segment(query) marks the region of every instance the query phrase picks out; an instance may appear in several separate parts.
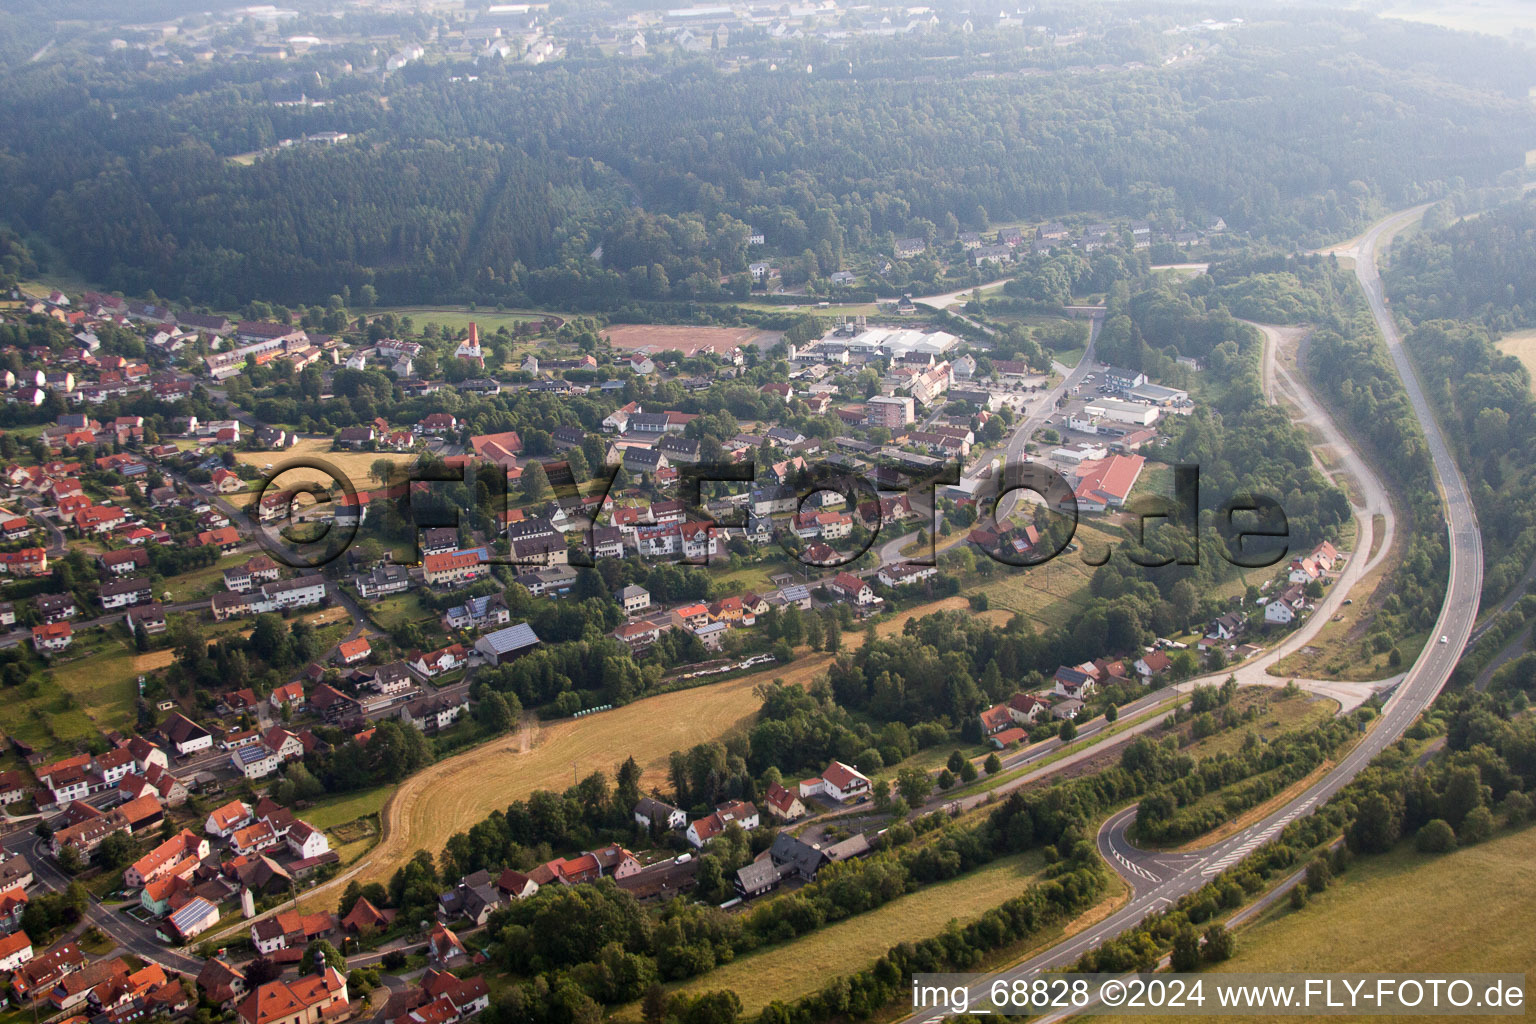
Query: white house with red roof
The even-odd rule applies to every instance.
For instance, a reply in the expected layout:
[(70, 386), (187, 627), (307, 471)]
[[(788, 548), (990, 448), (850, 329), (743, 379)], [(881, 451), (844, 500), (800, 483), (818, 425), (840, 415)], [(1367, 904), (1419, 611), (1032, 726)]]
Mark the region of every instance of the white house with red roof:
[(854, 768), (834, 759), (820, 777), (802, 780), (799, 785), (799, 793), (802, 798), (820, 794), (840, 802), (870, 793), (871, 780)]
[(458, 429), (458, 421), (452, 414), (443, 412), (429, 414), (418, 423), (416, 428), (418, 432), (428, 435), (441, 435), (450, 433)]
[(747, 831), (755, 830), (760, 822), (758, 811), (754, 804), (744, 801), (734, 801), (718, 806), (714, 812), (691, 823), (684, 833), (690, 844), (700, 849), (726, 830), (729, 825), (735, 824)]
[(1311, 553), (1311, 559), (1325, 571), (1333, 571), (1342, 558), (1340, 553), (1329, 541), (1322, 541)]
[(1148, 681), (1155, 676), (1167, 671), (1171, 664), (1169, 657), (1165, 652), (1159, 650), (1146, 653), (1135, 661), (1133, 667), (1138, 674), (1144, 681)]
[(204, 831), (208, 834), (226, 839), (235, 831), (246, 826), (254, 820), (251, 807), (240, 800), (234, 800), (211, 811), (206, 819)]
[(468, 653), (462, 644), (456, 643), (426, 654), (418, 652), (409, 663), (410, 667), (422, 675), (430, 678), (452, 671), (467, 663)]
[(1042, 714), (1049, 716), (1050, 705), (1046, 702), (1030, 695), (1022, 693), (1015, 693), (1007, 703), (1008, 714), (1011, 720), (1021, 725), (1034, 724)]
[(1293, 559), (1290, 564), (1287, 578), (1289, 583), (1307, 583), (1320, 578), (1323, 570), (1316, 560), (1310, 557)]
[(825, 585), (836, 595), (861, 606), (871, 605), (880, 602), (868, 582), (848, 572), (841, 572)]
[(214, 471), (211, 475), (210, 482), (216, 493), (225, 494), (234, 493), (244, 489), (244, 481), (234, 472), (225, 468), (221, 468)]
[(684, 556), (690, 560), (700, 561), (717, 556), (719, 552), (718, 533), (709, 522), (683, 522), (677, 529)]
[(998, 703), (978, 713), (982, 736), (990, 736), (1011, 727), (1013, 720), (1007, 703)]
[(371, 653), (371, 646), (367, 637), (359, 637), (353, 640), (341, 642), (338, 646), (338, 661), (344, 665), (351, 665), (367, 659)]
[(269, 697), (269, 703), (276, 709), (280, 709), (287, 704), (302, 704), (304, 697), (303, 683), (298, 681), (293, 681), (274, 688)]

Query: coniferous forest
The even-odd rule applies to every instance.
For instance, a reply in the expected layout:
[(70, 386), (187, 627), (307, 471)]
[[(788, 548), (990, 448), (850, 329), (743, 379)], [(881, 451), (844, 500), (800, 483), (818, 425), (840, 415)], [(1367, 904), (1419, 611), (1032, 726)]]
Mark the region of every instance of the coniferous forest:
[[(945, 237), (994, 224), (1080, 213), (1202, 224), (1220, 216), (1231, 229), (1290, 247), (1341, 235), (1383, 210), (1494, 182), (1523, 159), (1519, 138), (1533, 115), (1498, 41), (1399, 24), (1271, 14), (1229, 32), (1197, 60), (1179, 60), (1172, 13), (1138, 10), (1092, 42), (1088, 74), (1026, 32), (937, 33), (908, 39), (792, 40), (733, 66), (686, 54), (626, 62), (574, 48), (565, 60), (535, 67), (497, 61), (421, 63), (381, 76), (373, 55), (339, 49), (273, 66), (260, 61), (142, 67), (128, 54), (30, 63), (18, 54), (30, 42), (25, 9), (6, 18), (19, 39), (0, 78), (0, 120), (9, 126), (0, 164), (12, 228), (39, 235), (84, 276), (116, 289), (230, 308), (256, 298), (299, 304), (371, 287), (381, 302), (480, 301), (612, 308), (628, 300), (700, 298), (746, 267), (749, 229), (827, 275), (862, 254), (890, 253), (895, 237)], [(345, 144), (278, 147), (280, 141), (344, 131)], [(301, 92), (325, 107), (274, 106)], [(1043, 25), (1083, 12), (1036, 11)]]

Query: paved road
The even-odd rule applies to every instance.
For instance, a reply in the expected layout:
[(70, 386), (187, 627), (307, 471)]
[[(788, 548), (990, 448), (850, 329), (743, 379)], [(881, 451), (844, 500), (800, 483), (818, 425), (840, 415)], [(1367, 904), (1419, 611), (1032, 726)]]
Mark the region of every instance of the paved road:
[[(1038, 401), (1034, 412), (1025, 417), (1011, 436), (1002, 454), (1002, 464), (1006, 473), (1009, 467), (1021, 466), (1025, 461), (1027, 445), (1047, 421), (1058, 414), (1057, 405), (1063, 396), (1070, 394), (1072, 388), (1081, 386), (1084, 378), (1096, 364), (1096, 341), (1103, 323), (1103, 315), (1092, 315), (1088, 343), (1081, 359), (1063, 378)], [(1013, 513), (1018, 501), (1031, 492), (1015, 490), (1005, 495), (998, 503), (995, 517), (998, 522), (1003, 522)], [(978, 474), (987, 466), (983, 463), (971, 467), (971, 476)], [(994, 476), (991, 488), (987, 488), (988, 494), (995, 494), (994, 488), (1001, 485)]]
[(917, 297), (912, 300), (915, 305), (925, 305), (941, 311), (947, 310), (950, 305), (967, 302), (973, 292), (979, 289), (985, 289), (1006, 283), (1012, 278), (1004, 277), (998, 279), (942, 294), (922, 297)]
[[(1447, 639), (1447, 643), (1429, 642), (1389, 699), (1373, 729), (1327, 775), (1283, 807), (1253, 825), (1199, 852), (1198, 857), (1167, 876), (1133, 882), (1133, 895), (1123, 907), (1100, 923), (1017, 965), (990, 976), (971, 991), (972, 1005), (984, 1005), (991, 981), (1019, 979), (1071, 963), (1086, 950), (1134, 926), (1148, 914), (1160, 910), (1237, 863), (1292, 821), (1330, 799), (1354, 778), (1380, 751), (1397, 740), (1445, 685), (1474, 626), (1482, 579), (1481, 537), (1466, 485), (1403, 349), (1401, 339), (1384, 301), (1375, 261), (1380, 243), (1423, 215), (1424, 206), (1393, 215), (1374, 226), (1355, 244), (1356, 274), (1422, 426), (1445, 503), (1449, 545), (1448, 587), (1433, 635)], [(932, 1019), (931, 1012), (908, 1018), (914, 1021)]]
[[(156, 941), (151, 931), (108, 908), (93, 896), (88, 904), (85, 916), (88, 922), (102, 930), (124, 950), (168, 969), (196, 975), (204, 961)], [(71, 881), (49, 859), (41, 839), (28, 830), (8, 834), (3, 841), (8, 852), (24, 854), (33, 868), (36, 879), (50, 890), (63, 890)]]
[[(1263, 333), (1265, 345), (1261, 376), (1264, 393), (1272, 401), (1282, 398), (1299, 410), (1303, 419), (1318, 431), (1356, 483), (1360, 501), (1351, 505), (1358, 525), (1354, 548), (1341, 572), (1315, 608), (1307, 622), (1264, 653), (1245, 662), (1233, 672), (1242, 685), (1283, 685), (1288, 679), (1268, 673), (1273, 665), (1312, 641), (1340, 610), (1356, 584), (1386, 559), (1395, 536), (1396, 516), (1388, 491), (1372, 467), (1359, 456), (1327, 409), (1277, 360), (1278, 347), (1297, 331), (1255, 323), (1251, 324)], [(1346, 710), (1358, 705), (1376, 690), (1393, 684), (1399, 677), (1376, 684), (1344, 683), (1338, 681), (1296, 679), (1297, 685), (1339, 700)], [(1376, 517), (1382, 518), (1382, 542), (1375, 544)], [(1319, 464), (1325, 475), (1336, 476)]]
[[(1026, 445), (1047, 419), (1055, 415), (1057, 401), (1072, 388), (1081, 384), (1083, 378), (1095, 365), (1094, 345), (1103, 322), (1102, 314), (1091, 318), (1089, 342), (1079, 362), (1065, 373), (1062, 380), (1053, 388), (1039, 397), (1035, 412), (1018, 423), (1001, 453), (972, 461), (962, 474), (968, 478), (975, 477), (1000, 456), (1004, 466), (1022, 463)], [(882, 541), (877, 552), (881, 566), (906, 560), (900, 550), (916, 539), (916, 530)], [(1014, 492), (1004, 497), (996, 517), (1001, 521), (1011, 514), (1021, 492)], [(954, 300), (956, 296), (968, 294), (970, 289), (964, 291), (915, 301), (931, 305)], [(932, 522), (931, 510), (918, 509), (925, 522)]]
[(1135, 896), (1151, 891), (1167, 878), (1187, 870), (1199, 861), (1199, 852), (1180, 853), (1149, 851), (1135, 846), (1128, 838), (1127, 831), (1134, 822), (1137, 808), (1133, 806), (1126, 808), (1107, 819), (1095, 839), (1099, 853), (1130, 885)]

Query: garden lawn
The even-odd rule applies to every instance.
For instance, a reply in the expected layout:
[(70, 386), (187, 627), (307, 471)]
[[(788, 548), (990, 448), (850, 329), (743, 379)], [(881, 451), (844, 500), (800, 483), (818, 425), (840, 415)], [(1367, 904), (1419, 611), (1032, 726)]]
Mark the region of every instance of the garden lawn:
[(301, 815), (306, 822), (323, 831), (350, 824), (358, 819), (377, 815), (395, 788), (391, 785), (384, 785), (353, 793), (336, 795), (322, 799), (302, 810)]

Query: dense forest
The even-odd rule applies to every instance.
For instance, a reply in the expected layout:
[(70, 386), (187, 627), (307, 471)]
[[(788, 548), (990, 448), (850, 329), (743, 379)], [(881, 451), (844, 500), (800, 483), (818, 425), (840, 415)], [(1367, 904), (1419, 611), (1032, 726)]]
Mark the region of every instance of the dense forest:
[[(557, 302), (608, 308), (629, 299), (713, 297), (721, 279), (745, 271), (748, 224), (803, 273), (829, 274), (855, 254), (890, 253), (893, 237), (952, 238), (957, 230), (1083, 211), (1148, 219), (1165, 226), (1222, 218), (1236, 231), (1303, 244), (1350, 229), (1381, 209), (1492, 181), (1520, 163), (1533, 114), (1514, 83), (1497, 78), (1501, 44), (1343, 16), (1324, 22), (1258, 22), (1228, 33), (1215, 53), (1155, 70), (1164, 38), (1147, 19), (1097, 40), (1094, 53), (1115, 69), (1068, 75), (1015, 35), (932, 35), (912, 45), (936, 68), (960, 64), (976, 74), (913, 74), (913, 55), (891, 42), (791, 42), (783, 64), (751, 61), (728, 73), (705, 59), (643, 62), (578, 57), (539, 67), (435, 63), (385, 77), (334, 66), (335, 56), (291, 61), (276, 78), (260, 61), (143, 68), (127, 57), (18, 63), (0, 75), (0, 118), (5, 124), (0, 175), (13, 228), (39, 233), (83, 275), (124, 291), (233, 306), (255, 297), (309, 303), (370, 284), (384, 302), (463, 300)], [(274, 146), (318, 131), (346, 131), (345, 144)], [(304, 89), (325, 108), (278, 108), (271, 102)], [(895, 280), (924, 270), (895, 267)]]
[(1450, 203), (1438, 206), (1425, 217), (1430, 230), (1413, 235), (1394, 247), (1385, 281), (1397, 310), (1411, 321), (1404, 341), (1418, 365), (1425, 391), (1437, 405), (1470, 486), (1486, 548), (1485, 599), (1502, 597), (1522, 578), (1536, 550), (1536, 399), (1532, 398), (1530, 373), (1518, 358), (1499, 349), (1498, 332), (1536, 324), (1536, 203), (1526, 198), (1460, 219)]
[(1474, 212), (1459, 218), (1456, 204), (1447, 200), (1426, 212), (1425, 227), (1431, 229), (1407, 237), (1393, 247), (1386, 283), (1400, 310), (1416, 320), (1441, 319), (1475, 319), (1491, 330), (1536, 326), (1536, 196), (1506, 203), (1485, 212)]

